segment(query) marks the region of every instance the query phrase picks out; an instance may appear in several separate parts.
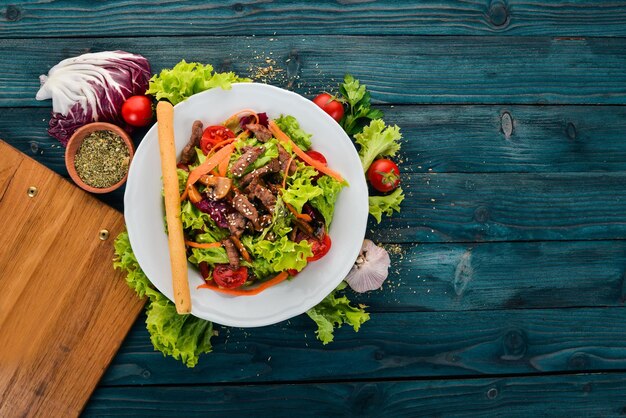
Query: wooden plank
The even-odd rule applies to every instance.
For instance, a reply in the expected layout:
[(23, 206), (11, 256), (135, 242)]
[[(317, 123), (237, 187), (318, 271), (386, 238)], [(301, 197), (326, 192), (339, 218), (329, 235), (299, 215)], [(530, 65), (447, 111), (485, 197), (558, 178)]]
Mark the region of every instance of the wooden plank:
[(172, 66), (182, 59), (212, 63), (219, 69), (232, 69), (242, 75), (270, 66), (281, 71), (259, 78), (309, 96), (321, 91), (335, 88), (346, 72), (352, 73), (371, 88), (373, 97), (382, 102), (396, 103), (491, 104), (626, 104), (626, 43), (620, 38), (479, 37), (401, 36), (392, 38), (394, 47), (390, 48), (390, 38), (383, 36), (346, 36), (212, 37), (190, 37), (148, 38), (106, 38), (48, 39), (44, 42), (36, 39), (0, 40), (0, 107), (36, 106), (49, 108), (50, 103), (35, 101), (40, 75), (63, 59), (89, 51), (120, 49), (143, 54), (150, 60), (154, 71)]
[[(519, 105), (511, 106), (449, 106), (389, 106), (379, 106), (385, 113), (388, 123), (399, 124), (404, 135), (401, 170), (407, 172), (549, 172), (626, 171), (626, 142), (623, 135), (626, 130), (626, 106), (536, 106)], [(47, 135), (49, 108), (5, 108), (0, 114), (0, 134), (14, 146), (61, 174), (67, 175), (63, 160), (63, 149), (57, 141)], [(508, 114), (512, 120), (510, 134), (504, 133)], [(139, 142), (146, 130), (140, 130), (134, 135), (135, 143)]]
[(392, 261), (389, 278), (381, 291), (350, 296), (356, 301), (367, 305), (372, 312), (411, 311), (467, 311), (504, 309), (567, 308), (599, 306), (623, 306), (626, 299), (625, 264), (626, 256), (626, 241), (600, 241), (558, 242), (554, 241), (475, 244), (441, 244), (387, 245)]
[[(122, 230), (124, 222), (120, 213), (104, 205), (44, 167), (0, 141), (1, 178), (11, 178), (0, 199), (0, 248), (0, 329), (0, 341), (6, 342), (0, 348), (0, 416), (30, 416), (65, 417), (78, 415), (144, 304), (126, 285), (122, 275), (112, 269), (110, 262), (113, 256), (111, 240), (99, 240), (99, 231), (106, 228), (113, 237)], [(26, 195), (31, 185), (38, 189), (34, 198)], [(11, 159), (13, 176), (4, 176)]]
[(126, 387), (98, 388), (84, 412), (85, 417), (127, 415), (153, 417), (169, 417), (174, 416), (203, 417), (210, 413), (210, 417), (255, 416), (289, 417), (298, 416), (331, 416), (388, 417), (468, 417), (485, 416), (526, 418), (530, 416), (555, 417), (571, 416), (602, 417), (622, 416), (626, 411), (626, 373), (606, 374), (579, 374), (555, 376), (469, 379), (421, 380), (375, 382), (320, 383), (283, 385)]
[(273, 326), (251, 329), (217, 328), (221, 334), (214, 339), (214, 352), (203, 356), (196, 367), (190, 370), (179, 362), (154, 351), (142, 321), (137, 322), (102, 380), (101, 385), (222, 383), (319, 381), (437, 376), (542, 373), (572, 370), (590, 371), (626, 369), (626, 308), (542, 309), (462, 312), (375, 313), (356, 335), (352, 329), (337, 330), (334, 343), (324, 346), (314, 338), (314, 323), (304, 315)]
[(626, 239), (626, 173), (615, 173), (570, 173), (548, 174), (489, 173), (485, 174), (452, 173), (440, 174), (407, 174), (402, 178), (407, 197), (400, 213), (388, 218), (374, 229), (375, 222), (370, 218), (370, 232), (373, 239), (388, 242), (465, 242), (539, 240)]
[(148, 7), (130, 2), (118, 0), (95, 5), (87, 0), (77, 1), (64, 0), (46, 3), (30, 0), (7, 6), (1, 10), (0, 33), (5, 37), (111, 36), (218, 35), (353, 34), (397, 35), (402, 34), (427, 35), (548, 35), (571, 36), (626, 36), (626, 4), (622, 1), (571, 1), (534, 2), (526, 0), (511, 0), (504, 2), (433, 0), (422, 2), (406, 0), (387, 2), (352, 2), (318, 1), (314, 4), (302, 0), (275, 2), (247, 1), (231, 1), (225, 2), (193, 0), (170, 2), (154, 7)]

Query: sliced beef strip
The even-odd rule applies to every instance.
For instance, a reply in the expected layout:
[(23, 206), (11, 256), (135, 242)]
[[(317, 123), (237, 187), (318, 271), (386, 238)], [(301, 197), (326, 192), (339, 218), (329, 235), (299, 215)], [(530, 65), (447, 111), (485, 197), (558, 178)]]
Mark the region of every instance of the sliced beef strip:
[(265, 151), (265, 147), (261, 146), (255, 147), (248, 147), (244, 148), (244, 152), (241, 156), (233, 165), (231, 169), (232, 174), (236, 177), (241, 177), (247, 168), (258, 159), (259, 156)]
[(273, 213), (276, 203), (276, 198), (274, 194), (267, 188), (261, 185), (258, 181), (253, 181), (248, 188), (250, 197), (259, 199), (265, 208), (271, 213)]
[(229, 239), (231, 238), (227, 238), (221, 241), (226, 251), (229, 261), (230, 266), (234, 269), (239, 269), (239, 253), (234, 243)]
[(240, 186), (244, 187), (251, 183), (254, 180), (260, 178), (265, 175), (271, 173), (275, 173), (279, 172), (281, 167), (278, 159), (273, 159), (266, 165), (254, 170), (243, 177), (240, 181)]
[(226, 215), (229, 232), (234, 236), (238, 238), (242, 235), (246, 227), (246, 223), (247, 223), (246, 219), (243, 215), (238, 212), (231, 212)]
[(196, 155), (195, 147), (199, 147), (200, 142), (203, 132), (203, 125), (201, 121), (197, 120), (193, 122), (189, 143), (188, 143), (183, 150), (181, 156), (180, 163), (187, 164), (192, 163)]
[[(288, 163), (291, 158), (288, 152), (279, 144), (278, 145), (278, 151), (279, 153), (278, 158), (280, 163), (281, 171), (281, 172), (285, 172)], [(295, 172), (296, 168), (296, 167), (292, 160), (292, 162), (290, 165), (288, 174), (291, 175)]]
[(273, 135), (270, 130), (266, 127), (260, 124), (248, 124), (244, 127), (254, 133), (255, 137), (261, 142), (265, 142), (274, 136)]
[(249, 220), (256, 226), (258, 223), (259, 214), (255, 206), (250, 202), (246, 196), (238, 192), (233, 198), (232, 203), (233, 207), (240, 213)]

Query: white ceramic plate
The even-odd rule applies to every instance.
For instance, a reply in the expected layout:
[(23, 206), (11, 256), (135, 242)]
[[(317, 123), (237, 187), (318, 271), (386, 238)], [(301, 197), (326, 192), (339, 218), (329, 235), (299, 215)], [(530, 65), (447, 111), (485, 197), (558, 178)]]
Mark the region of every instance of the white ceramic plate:
[[(190, 264), (189, 271), (193, 315), (227, 326), (250, 327), (269, 325), (301, 314), (317, 304), (333, 290), (347, 274), (358, 254), (365, 234), (368, 212), (368, 192), (361, 164), (354, 146), (340, 126), (312, 102), (292, 92), (264, 84), (243, 83), (233, 85), (231, 90), (214, 89), (200, 93), (175, 106), (174, 127), (177, 153), (181, 152), (188, 141), (193, 120), (201, 120), (205, 126), (219, 124), (229, 116), (244, 108), (251, 108), (259, 112), (267, 112), (272, 119), (284, 114), (294, 115), (305, 131), (312, 134), (313, 148), (326, 156), (329, 166), (341, 173), (350, 184), (340, 192), (329, 234), (332, 240), (331, 250), (323, 259), (309, 264), (296, 278), (281, 283), (255, 296), (228, 296), (205, 289), (196, 289), (203, 281), (198, 271)], [(156, 124), (148, 132), (138, 148), (131, 165), (124, 199), (126, 223), (132, 248), (141, 267), (155, 287), (171, 300), (173, 294), (167, 237), (164, 231), (164, 212), (161, 193), (162, 185), (157, 131)]]

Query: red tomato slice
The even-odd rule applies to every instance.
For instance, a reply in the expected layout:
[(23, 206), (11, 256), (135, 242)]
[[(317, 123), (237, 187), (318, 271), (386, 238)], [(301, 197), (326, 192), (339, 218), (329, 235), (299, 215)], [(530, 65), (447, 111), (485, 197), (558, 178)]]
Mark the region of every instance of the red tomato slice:
[(325, 234), (321, 240), (310, 240), (312, 247), (313, 256), (310, 257), (306, 260), (309, 262), (318, 260), (326, 255), (329, 251), (331, 247), (332, 243), (329, 235)]
[(305, 153), (310, 157), (324, 164), (325, 165), (327, 165), (327, 161), (324, 155), (318, 151), (310, 150)]
[(248, 277), (248, 268), (243, 266), (237, 269), (233, 269), (229, 264), (219, 264), (215, 266), (213, 273), (213, 279), (218, 286), (229, 289), (237, 288), (243, 285), (246, 281)]
[(200, 143), (200, 147), (205, 155), (217, 144), (227, 139), (236, 137), (234, 133), (226, 127), (218, 125), (214, 125), (206, 128), (203, 133)]

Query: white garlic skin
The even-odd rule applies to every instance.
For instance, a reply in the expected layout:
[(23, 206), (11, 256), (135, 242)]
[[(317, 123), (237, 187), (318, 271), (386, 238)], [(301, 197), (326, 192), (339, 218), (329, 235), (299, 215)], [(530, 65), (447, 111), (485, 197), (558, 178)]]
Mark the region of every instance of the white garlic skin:
[(345, 280), (354, 291), (361, 293), (372, 290), (375, 290), (380, 288), (388, 276), (388, 272), (390, 265), (390, 258), (388, 252), (383, 248), (378, 246), (368, 239), (364, 239), (360, 253), (354, 265)]

